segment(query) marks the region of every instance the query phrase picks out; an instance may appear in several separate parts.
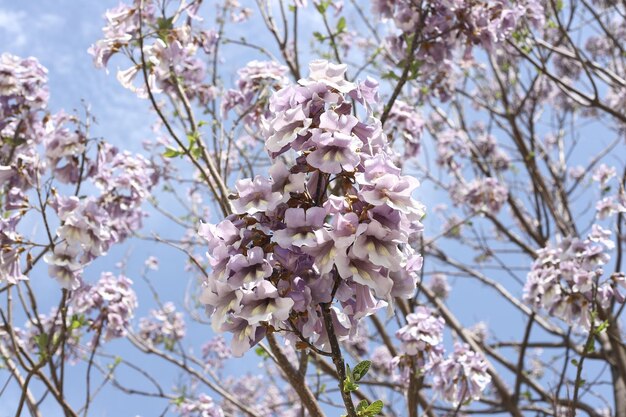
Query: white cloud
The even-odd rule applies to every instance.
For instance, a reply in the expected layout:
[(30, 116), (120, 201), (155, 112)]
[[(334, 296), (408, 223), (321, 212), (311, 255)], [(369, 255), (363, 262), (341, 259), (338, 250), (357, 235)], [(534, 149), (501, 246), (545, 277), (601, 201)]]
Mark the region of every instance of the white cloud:
[(4, 9), (0, 9), (0, 37), (5, 39), (1, 42), (6, 46), (10, 48), (8, 49), (19, 48), (25, 46), (28, 40), (24, 29), (26, 14), (23, 10), (18, 12)]

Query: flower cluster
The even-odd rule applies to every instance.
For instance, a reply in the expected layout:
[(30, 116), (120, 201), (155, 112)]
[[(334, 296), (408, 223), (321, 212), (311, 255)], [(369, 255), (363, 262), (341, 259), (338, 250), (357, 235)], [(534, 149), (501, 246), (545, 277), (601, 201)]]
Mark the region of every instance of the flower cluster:
[(126, 336), (130, 321), (138, 304), (136, 295), (132, 287), (133, 281), (123, 275), (116, 276), (109, 272), (103, 272), (95, 285), (85, 285), (75, 292), (72, 299), (74, 313), (93, 317), (89, 320), (91, 328), (99, 329), (105, 341)]
[(453, 404), (454, 406), (465, 403), (471, 400), (477, 400), (481, 398), (482, 393), (491, 382), (491, 377), (488, 372), (487, 364), (483, 356), (471, 350), (467, 344), (456, 344), (454, 351), (449, 357), (437, 364), (437, 369), (433, 377), (433, 385), (434, 389), (442, 399)]
[(111, 245), (123, 241), (135, 231), (141, 228), (144, 215), (141, 205), (158, 179), (158, 173), (150, 163), (139, 155), (134, 156), (126, 152), (120, 152), (114, 147), (104, 143), (100, 147), (100, 151), (91, 178), (102, 192), (99, 197), (90, 196), (82, 199), (74, 196), (69, 197), (57, 195), (52, 203), (61, 223), (57, 231), (57, 236), (62, 239), (44, 259), (49, 265), (49, 274), (57, 279), (61, 286), (68, 289), (77, 289), (81, 284), (80, 279), (84, 266), (94, 259), (107, 253)]
[(468, 207), (473, 211), (481, 211), (486, 210), (490, 213), (495, 214), (499, 212), (508, 197), (508, 189), (495, 178), (491, 177), (476, 179), (468, 183), (459, 183), (454, 185), (452, 196), (454, 202)]
[(258, 126), (262, 117), (269, 117), (270, 115), (267, 111), (267, 101), (270, 97), (272, 93), (280, 89), (288, 83), (286, 75), (288, 68), (273, 61), (251, 61), (243, 68), (238, 71), (239, 78), (236, 84), (236, 89), (228, 90), (225, 94), (222, 103), (222, 110), (225, 115), (230, 111), (234, 109), (239, 117), (243, 118), (245, 123), (250, 126)]
[(150, 311), (150, 318), (145, 317), (140, 319), (139, 328), (139, 337), (145, 342), (153, 346), (163, 344), (168, 351), (173, 349), (175, 343), (184, 338), (186, 329), (183, 313), (177, 312), (174, 304), (170, 302), (166, 302), (160, 309)]
[(560, 318), (570, 324), (589, 329), (592, 324), (592, 311), (596, 302), (603, 308), (607, 308), (614, 301), (623, 303), (626, 297), (620, 291), (620, 287), (626, 289), (626, 280), (623, 274), (615, 273), (609, 279), (601, 280), (604, 273), (602, 267), (611, 260), (605, 250), (614, 248), (614, 244), (610, 238), (611, 232), (595, 224), (587, 239), (569, 238), (561, 239), (556, 246), (549, 246), (538, 251), (537, 256), (528, 275), (524, 290), (524, 300), (536, 308), (543, 308), (550, 314)]
[[(200, 49), (208, 53), (212, 51), (216, 38), (214, 33), (207, 31), (200, 32), (192, 31), (190, 23), (197, 18), (196, 14), (200, 1), (180, 2), (176, 11), (170, 16), (162, 15), (163, 11), (156, 1), (146, 1), (142, 8), (142, 2), (135, 0), (132, 5), (121, 4), (105, 13), (106, 24), (102, 29), (104, 37), (91, 46), (88, 51), (94, 58), (94, 65), (99, 68), (106, 68), (111, 57), (117, 53), (122, 52), (129, 55), (134, 64), (127, 69), (118, 71), (117, 78), (122, 85), (144, 98), (148, 96), (148, 91), (142, 82), (140, 88), (133, 84), (136, 77), (145, 70), (150, 88), (153, 93), (166, 92), (178, 97), (179, 82), (190, 99), (197, 99), (199, 103), (205, 104), (215, 97), (214, 88), (204, 82), (207, 72), (205, 61), (196, 55)], [(184, 21), (186, 16), (186, 22), (176, 27), (177, 22)], [(138, 48), (140, 38), (143, 49)]]
[(410, 196), (418, 184), (413, 178), (402, 175), (391, 159), (391, 152), (379, 121), (371, 117), (365, 123), (353, 115), (351, 99), (363, 103), (370, 103), (373, 96), (364, 84), (354, 84), (345, 79), (346, 66), (316, 60), (310, 64), (310, 76), (276, 92), (270, 100), (270, 117), (263, 121), (266, 148), (272, 159), (269, 179), (259, 176), (238, 181), (232, 201), (233, 214), (217, 225), (202, 224), (198, 233), (209, 243), (209, 258), (212, 271), (200, 298), (211, 314), (214, 329), (233, 333), (233, 354), (240, 355), (261, 339), (269, 328), (290, 330), (286, 336), (322, 348), (327, 345), (328, 336), (323, 316), (325, 308), (332, 317), (336, 337), (343, 339), (356, 333), (358, 320), (391, 302), (394, 297), (410, 297), (415, 290), (416, 272), (421, 266), (421, 258), (410, 246), (411, 238), (422, 229), (423, 207)]
[(419, 354), (418, 366), (421, 368), (429, 367), (440, 360), (443, 355), (443, 332), (445, 324), (443, 319), (434, 315), (431, 309), (423, 306), (419, 306), (414, 313), (407, 315), (407, 324), (396, 332), (396, 336), (402, 343), (401, 348), (405, 355), (416, 356)]
[(441, 317), (437, 317), (431, 309), (420, 305), (415, 311), (407, 316), (407, 324), (396, 332), (396, 337), (402, 342), (401, 351), (404, 356), (394, 358), (390, 364), (399, 364), (402, 368), (405, 364), (405, 358), (413, 358), (413, 365), (417, 366), (422, 375), (432, 377), (434, 389), (442, 399), (455, 405), (479, 399), (482, 393), (491, 381), (486, 362), (483, 356), (470, 350), (466, 344), (456, 344), (452, 354), (444, 359), (443, 333), (445, 322)]
[(26, 250), (21, 244), (22, 240), (17, 230), (17, 226), (23, 215), (30, 208), (26, 192), (38, 183), (38, 176), (45, 171), (45, 161), (40, 160), (37, 147), (43, 143), (50, 156), (48, 161), (53, 171), (56, 166), (55, 162), (69, 152), (61, 142), (54, 140), (56, 136), (48, 127), (63, 116), (56, 115), (42, 117), (47, 105), (49, 94), (47, 83), (47, 70), (34, 58), (23, 59), (7, 53), (0, 55), (0, 195), (3, 207), (8, 215), (0, 221), (0, 242), (2, 249), (0, 256), (0, 281), (13, 283), (26, 278), (22, 273), (20, 262), (20, 254)]
[[(117, 276), (105, 271), (94, 286), (85, 285), (73, 293), (65, 309), (60, 311), (56, 307), (52, 308), (48, 314), (39, 314), (37, 318), (30, 317), (23, 329), (19, 328), (14, 329), (17, 345), (32, 353), (62, 355), (71, 362), (75, 362), (88, 352), (81, 340), (86, 333), (90, 331), (95, 332), (94, 339), (87, 347), (93, 347), (97, 344), (125, 336), (137, 304), (137, 297), (132, 287), (132, 281), (123, 275)], [(13, 352), (13, 343), (0, 332), (0, 343), (6, 348)], [(63, 339), (63, 349), (55, 345)]]
[(206, 342), (202, 347), (202, 358), (208, 368), (215, 369), (219, 369), (223, 367), (224, 361), (232, 357), (232, 353), (226, 344), (223, 336), (219, 335), (214, 338)]
[(177, 404), (177, 410), (180, 414), (181, 417), (224, 417), (224, 413), (220, 406), (214, 402), (212, 398), (205, 394), (200, 394), (197, 399), (186, 398), (179, 404)]
[[(38, 314), (37, 318), (31, 317), (26, 323), (23, 329), (19, 328), (15, 328), (16, 343), (27, 351), (33, 353), (45, 355), (54, 348), (54, 341), (59, 340), (60, 335), (65, 334), (64, 349), (58, 349), (53, 353), (56, 355), (64, 355), (69, 362), (73, 363), (77, 361), (82, 355), (81, 339), (84, 333), (84, 329), (72, 326), (72, 318), (74, 315), (74, 309), (70, 306), (67, 310), (64, 323), (64, 317), (56, 307), (53, 307), (48, 314)], [(13, 351), (13, 344), (9, 340), (1, 341), (11, 351)]]
[(385, 127), (386, 133), (391, 137), (395, 135), (404, 142), (404, 158), (408, 158), (417, 156), (420, 150), (422, 137), (425, 125), (425, 121), (423, 116), (415, 107), (401, 100), (396, 100), (389, 113)]
[(522, 16), (527, 15), (531, 23), (539, 25), (544, 24), (539, 17), (543, 17), (543, 7), (538, 1), (512, 2), (505, 0), (440, 0), (423, 3), (406, 0), (375, 0), (373, 4), (373, 13), (384, 19), (392, 19), (400, 34), (390, 36), (387, 41), (393, 54), (401, 61), (407, 57), (409, 51), (414, 50), (414, 59), (420, 63), (419, 72), (424, 81), (430, 80), (431, 88), (440, 89), (441, 98), (446, 98), (449, 90), (447, 85), (454, 70), (455, 60), (472, 61), (474, 48), (477, 44), (490, 51), (507, 39), (517, 27)]
[(101, 191), (101, 195), (99, 199), (99, 204), (108, 214), (110, 218), (112, 231), (116, 236), (117, 241), (122, 241), (142, 226), (142, 218), (146, 216), (141, 207), (143, 201), (150, 197), (152, 188), (158, 183), (159, 173), (153, 163), (147, 160), (143, 156), (138, 154), (134, 155), (126, 151), (120, 151), (116, 148), (107, 144), (102, 144), (99, 151), (97, 165), (97, 170), (92, 179)]
[[(48, 244), (52, 249), (43, 257), (49, 266), (49, 274), (57, 279), (64, 288), (77, 289), (81, 283), (80, 279), (84, 266), (97, 257), (106, 254), (111, 245), (122, 241), (140, 227), (144, 214), (140, 206), (158, 180), (158, 172), (150, 162), (141, 157), (122, 152), (104, 142), (99, 143), (97, 158), (91, 159), (88, 154), (89, 143), (78, 118), (61, 111), (55, 114), (47, 113), (48, 92), (46, 70), (33, 58), (23, 59), (4, 53), (0, 58), (0, 195), (3, 207), (10, 214), (0, 221), (0, 242), (2, 246), (0, 257), (0, 280), (12, 283), (27, 278), (21, 273), (20, 256), (27, 249), (16, 229), (18, 223), (27, 211), (33, 208), (29, 200), (29, 189), (46, 182), (46, 174), (60, 183), (74, 185), (74, 195), (67, 196), (54, 186), (44, 199), (38, 198), (39, 211), (47, 211), (45, 224), (51, 240)], [(81, 184), (88, 180), (94, 182), (101, 191), (100, 196), (77, 197)], [(54, 238), (55, 219), (46, 206), (52, 207), (59, 219)]]

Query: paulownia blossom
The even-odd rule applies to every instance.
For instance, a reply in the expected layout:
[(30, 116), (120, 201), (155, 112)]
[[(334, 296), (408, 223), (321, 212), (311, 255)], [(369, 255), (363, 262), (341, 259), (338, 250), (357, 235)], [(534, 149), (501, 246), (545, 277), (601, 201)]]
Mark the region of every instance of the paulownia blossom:
[(614, 273), (607, 279), (603, 279), (604, 272), (603, 267), (608, 264), (610, 257), (605, 251), (614, 248), (614, 243), (610, 238), (611, 232), (598, 225), (593, 225), (592, 230), (587, 239), (563, 238), (558, 243), (539, 250), (528, 276), (524, 290), (524, 300), (538, 309), (543, 308), (550, 314), (560, 318), (570, 324), (589, 329), (593, 323), (591, 315), (596, 303), (605, 310), (615, 301), (621, 303), (625, 302), (626, 279), (623, 273)]
[[(77, 118), (62, 111), (50, 115), (47, 108), (48, 94), (46, 71), (34, 58), (23, 59), (9, 54), (1, 54), (0, 60), (0, 182), (3, 210), (7, 215), (0, 222), (0, 282), (15, 283), (26, 278), (22, 273), (20, 256), (28, 249), (17, 230), (18, 223), (28, 210), (37, 209), (43, 212), (46, 204), (56, 212), (58, 222), (49, 209), (45, 223), (51, 241), (43, 259), (47, 263), (50, 276), (55, 278), (63, 288), (74, 290), (80, 287), (83, 267), (96, 258), (105, 255), (112, 244), (121, 242), (141, 227), (144, 211), (140, 208), (158, 179), (159, 173), (151, 162), (141, 156), (123, 152), (104, 142), (99, 142), (97, 157), (92, 159), (88, 154), (90, 144)], [(30, 190), (49, 181), (53, 184), (48, 198), (31, 199)], [(100, 195), (79, 196), (80, 185), (87, 181), (93, 182), (100, 191)], [(57, 188), (53, 180), (73, 186), (75, 195), (62, 195), (63, 188)], [(124, 19), (126, 15), (121, 12), (111, 14), (111, 19)]]
[[(267, 331), (286, 331), (284, 335), (292, 341), (327, 349), (327, 336), (322, 313), (324, 304), (330, 309), (335, 333), (340, 340), (356, 335), (358, 320), (390, 304), (394, 297), (411, 297), (415, 289), (417, 272), (421, 267), (421, 258), (411, 247), (412, 240), (422, 229), (423, 206), (411, 198), (418, 181), (400, 174), (380, 123), (368, 113), (376, 96), (374, 80), (356, 85), (345, 78), (346, 66), (320, 61), (311, 62), (309, 76), (276, 92), (270, 100), (268, 116), (262, 120), (266, 148), (272, 160), (269, 178), (259, 176), (238, 181), (232, 203), (235, 212), (217, 225), (201, 224), (199, 234), (208, 241), (211, 272), (199, 299), (207, 306), (215, 330), (232, 332), (232, 352), (239, 356), (264, 337)], [(352, 102), (363, 104), (366, 111), (362, 118), (354, 115)]]
[(473, 51), (477, 45), (490, 52), (503, 44), (521, 24), (524, 19), (534, 26), (541, 27), (545, 21), (543, 5), (538, 0), (527, 0), (516, 2), (505, 0), (437, 0), (426, 2), (418, 2), (410, 0), (374, 0), (372, 4), (373, 13), (384, 20), (391, 19), (399, 33), (387, 37), (387, 46), (397, 61), (402, 62), (413, 51), (412, 58), (419, 62), (419, 76), (422, 84), (438, 93), (441, 99), (449, 98), (458, 67), (466, 67), (474, 63)]
[(410, 366), (416, 366), (419, 376), (432, 378), (434, 390), (442, 399), (456, 406), (461, 403), (479, 399), (491, 380), (485, 358), (480, 354), (473, 351), (465, 344), (456, 344), (452, 354), (444, 358), (443, 332), (445, 324), (441, 317), (437, 317), (430, 308), (423, 306), (418, 306), (414, 313), (407, 315), (407, 324), (396, 332), (396, 336), (402, 343), (400, 349), (403, 355), (393, 358), (390, 363), (392, 367), (399, 365), (403, 372), (402, 379), (405, 383), (409, 375)]

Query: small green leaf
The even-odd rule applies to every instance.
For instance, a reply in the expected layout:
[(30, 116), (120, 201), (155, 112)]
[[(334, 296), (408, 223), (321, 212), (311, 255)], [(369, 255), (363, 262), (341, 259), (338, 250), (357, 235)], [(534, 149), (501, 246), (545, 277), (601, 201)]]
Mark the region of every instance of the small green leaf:
[(70, 329), (73, 330), (77, 329), (83, 326), (85, 322), (85, 318), (81, 315), (73, 314), (71, 318)]
[(390, 71), (385, 74), (382, 75), (383, 80), (384, 79), (398, 80), (401, 78), (392, 71)]
[(358, 382), (360, 380), (366, 375), (369, 370), (371, 365), (371, 361), (367, 360), (365, 360), (356, 365), (353, 371), (353, 374), (354, 380)]
[(344, 381), (343, 388), (344, 392), (350, 392), (357, 391), (359, 387), (359, 385), (351, 381), (350, 381), (346, 378)]
[(322, 42), (326, 39), (324, 35), (317, 31), (315, 31), (314, 33), (313, 31), (313, 35), (318, 41)]
[(322, 1), (316, 5), (317, 10), (322, 14), (324, 14), (330, 4), (330, 1)]
[(598, 335), (602, 333), (609, 327), (609, 324), (608, 320), (603, 321), (598, 327), (594, 329), (594, 334)]
[(364, 415), (369, 416), (367, 417), (379, 415), (382, 411), (384, 405), (382, 401), (381, 400), (377, 400), (370, 404), (364, 411)]
[(369, 404), (367, 400), (361, 400), (358, 404), (356, 408), (357, 413), (359, 413), (367, 408)]
[(163, 154), (164, 157), (168, 158), (172, 158), (180, 156), (184, 154), (185, 153), (181, 150), (176, 149), (171, 147), (167, 147), (165, 152)]
[(269, 356), (267, 352), (262, 347), (258, 346), (254, 351), (260, 357), (265, 359), (269, 358)]
[(346, 21), (345, 17), (342, 16), (338, 21), (336, 27), (338, 33), (342, 33), (345, 30), (346, 26)]

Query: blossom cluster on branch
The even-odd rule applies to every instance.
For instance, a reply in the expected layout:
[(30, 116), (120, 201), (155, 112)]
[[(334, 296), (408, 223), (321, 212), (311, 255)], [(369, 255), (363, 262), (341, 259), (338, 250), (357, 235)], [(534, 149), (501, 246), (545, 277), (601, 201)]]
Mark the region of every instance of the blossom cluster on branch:
[(328, 337), (323, 318), (323, 305), (329, 305), (336, 335), (342, 340), (354, 334), (360, 319), (391, 303), (394, 297), (407, 298), (415, 292), (416, 272), (421, 266), (421, 256), (412, 250), (411, 241), (422, 229), (423, 207), (411, 197), (418, 181), (400, 173), (400, 169), (393, 164), (391, 152), (379, 121), (371, 116), (363, 121), (353, 114), (352, 101), (368, 105), (375, 96), (375, 85), (351, 83), (345, 79), (346, 66), (315, 60), (310, 66), (310, 76), (276, 92), (269, 102), (270, 117), (264, 119), (265, 146), (274, 161), (269, 170), (270, 179), (261, 176), (238, 181), (231, 205), (235, 213), (216, 225), (203, 224), (198, 232), (209, 242), (209, 259), (212, 270), (200, 299), (211, 313), (214, 330), (233, 332), (233, 354), (240, 355), (265, 336), (267, 331), (282, 331), (294, 343), (305, 343), (321, 348), (327, 347)]
[[(62, 111), (51, 115), (47, 109), (48, 89), (45, 69), (34, 58), (22, 59), (5, 53), (0, 57), (3, 88), (0, 92), (0, 129), (2, 156), (0, 163), (0, 185), (7, 217), (0, 220), (0, 239), (6, 248), (0, 258), (0, 280), (12, 283), (26, 278), (22, 273), (20, 254), (28, 248), (15, 227), (28, 211), (37, 210), (43, 213), (49, 240), (44, 259), (49, 265), (49, 273), (66, 289), (77, 289), (81, 284), (81, 275), (85, 265), (100, 256), (105, 255), (112, 244), (121, 242), (140, 228), (145, 214), (141, 207), (159, 178), (159, 170), (143, 156), (120, 151), (106, 142), (98, 142), (96, 158), (90, 157), (89, 152), (93, 140), (89, 139), (78, 118)], [(81, 196), (79, 192), (85, 181), (89, 181), (100, 191), (99, 195)], [(54, 231), (53, 215), (46, 207), (51, 207), (56, 215), (58, 227)], [(59, 183), (59, 188), (52, 186), (41, 187), (53, 179)]]
[(593, 314), (600, 308), (607, 309), (615, 302), (622, 303), (626, 302), (626, 278), (624, 273), (614, 272), (608, 279), (604, 278), (604, 268), (611, 258), (606, 251), (616, 246), (611, 239), (611, 232), (594, 223), (588, 239), (570, 238), (563, 238), (555, 245), (551, 245), (538, 251), (537, 256), (528, 275), (524, 290), (524, 300), (535, 307), (544, 309), (553, 315), (562, 319), (568, 323), (588, 330), (595, 324)]

